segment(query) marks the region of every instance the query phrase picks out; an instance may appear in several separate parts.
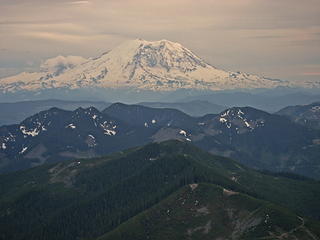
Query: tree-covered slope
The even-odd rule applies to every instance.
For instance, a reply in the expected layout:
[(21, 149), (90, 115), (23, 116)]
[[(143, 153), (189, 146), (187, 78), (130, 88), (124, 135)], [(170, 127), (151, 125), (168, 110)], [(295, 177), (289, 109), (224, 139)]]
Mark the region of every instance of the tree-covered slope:
[(211, 184), (205, 184), (191, 184), (182, 188), (178, 191), (155, 206), (147, 210), (119, 226), (119, 227), (102, 237), (98, 240), (137, 240), (148, 239), (157, 240), (166, 239), (168, 240), (201, 239), (205, 240), (218, 239), (308, 239), (313, 240), (317, 238), (319, 224), (315, 224), (298, 216), (287, 210), (270, 203), (262, 201), (241, 193), (233, 191)]
[(244, 167), (230, 159), (211, 155), (189, 144), (177, 141), (169, 141), (161, 143), (155, 143), (100, 158), (61, 162), (53, 165), (45, 165), (27, 170), (0, 176), (0, 239), (10, 239), (14, 240), (23, 239), (94, 239), (111, 231), (124, 222), (156, 204), (188, 184), (199, 183), (207, 183), (214, 184), (218, 189), (222, 188), (286, 207), (303, 217), (320, 218), (320, 186), (319, 182), (303, 179), (296, 179), (265, 174)]

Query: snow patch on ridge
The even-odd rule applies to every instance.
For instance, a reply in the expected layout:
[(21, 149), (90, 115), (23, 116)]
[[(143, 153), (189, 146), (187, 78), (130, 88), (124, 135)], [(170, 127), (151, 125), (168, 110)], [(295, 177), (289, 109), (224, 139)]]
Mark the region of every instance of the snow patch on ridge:
[(181, 131), (180, 129), (179, 134), (185, 136), (186, 138), (187, 134), (186, 131), (182, 130)]
[(20, 150), (19, 154), (22, 154), (26, 152), (28, 148), (29, 147), (23, 147), (21, 151)]
[(1, 147), (4, 151), (7, 147), (5, 143), (2, 143)]
[(231, 108), (222, 113), (218, 118), (218, 121), (222, 124), (226, 126), (226, 128), (230, 129), (234, 126), (235, 129), (238, 134), (243, 133), (247, 131), (252, 131), (256, 129), (258, 127), (262, 127), (266, 124), (264, 119), (251, 119), (246, 115), (248, 114), (244, 113), (242, 109), (238, 108)]
[(311, 109), (312, 112), (319, 112), (320, 110), (320, 106), (313, 106)]
[(25, 135), (28, 135), (33, 137), (37, 136), (40, 132), (40, 130), (36, 128), (35, 128), (31, 130), (27, 130), (25, 126), (21, 125), (23, 126), (20, 126), (20, 128), (21, 132)]
[(68, 128), (75, 129), (77, 127), (72, 123), (68, 125), (64, 128)]
[(117, 125), (114, 125), (113, 122), (104, 121), (104, 122), (100, 124), (100, 127), (104, 130), (104, 134), (107, 135), (111, 136), (115, 136), (117, 133), (116, 128), (117, 130)]

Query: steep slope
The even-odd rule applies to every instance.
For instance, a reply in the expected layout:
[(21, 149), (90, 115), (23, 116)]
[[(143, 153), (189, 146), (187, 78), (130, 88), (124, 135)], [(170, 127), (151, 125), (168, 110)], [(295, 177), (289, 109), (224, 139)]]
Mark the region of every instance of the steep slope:
[[(305, 226), (312, 234), (317, 235), (317, 224), (312, 227), (306, 216), (319, 218), (320, 214), (319, 200), (320, 196), (320, 190), (319, 183), (315, 181), (295, 179), (269, 175), (254, 171), (240, 165), (230, 159), (211, 155), (196, 148), (189, 144), (177, 141), (171, 141), (158, 144), (152, 144), (100, 158), (69, 161), (52, 165), (46, 165), (25, 171), (0, 176), (0, 221), (1, 239), (43, 239), (94, 239), (114, 229), (125, 221), (160, 202), (161, 207), (174, 207), (178, 195), (179, 208), (169, 210), (168, 214), (177, 213), (176, 217), (183, 216), (186, 210), (190, 211), (195, 210), (191, 216), (185, 216), (186, 223), (181, 222), (180, 228), (175, 229), (164, 227), (163, 234), (180, 234), (186, 226), (196, 222), (190, 233), (194, 236), (198, 226), (207, 226), (208, 219), (198, 219), (196, 214), (206, 214), (206, 209), (199, 210), (203, 204), (211, 202), (207, 207), (210, 213), (215, 206), (210, 200), (217, 200), (217, 204), (224, 203), (227, 208), (234, 208), (233, 216), (240, 221), (246, 219), (255, 209), (262, 207), (250, 219), (263, 218), (262, 223), (258, 229), (263, 230), (261, 234), (266, 233), (266, 227), (271, 226), (270, 233), (278, 234), (296, 228), (304, 239), (309, 239), (307, 231), (300, 231)], [(226, 213), (222, 207), (215, 215), (216, 221), (211, 223), (221, 225), (227, 234), (231, 230)], [(289, 211), (259, 200), (259, 198), (287, 207), (299, 214), (301, 218)], [(201, 182), (215, 185), (191, 185), (194, 191), (194, 196), (187, 185)], [(150, 227), (157, 223), (157, 219), (149, 219)], [(186, 198), (185, 205), (182, 205), (180, 195)], [(303, 220), (307, 224), (300, 227)], [(269, 214), (266, 225), (263, 223)], [(213, 233), (221, 234), (212, 228)], [(162, 201), (169, 195), (169, 200)], [(205, 231), (205, 227), (197, 230)], [(232, 195), (235, 191), (240, 194)], [(186, 209), (192, 205), (192, 209)], [(212, 217), (211, 213), (206, 217)], [(162, 216), (159, 221), (163, 220)]]
[[(309, 230), (309, 223), (306, 224), (304, 219), (291, 213), (287, 210), (274, 205), (248, 196), (241, 193), (232, 191), (212, 184), (190, 184), (160, 203), (119, 226), (118, 228), (102, 237), (98, 240), (118, 240), (166, 239), (170, 240), (189, 239), (295, 239), (307, 239), (311, 240), (318, 239), (317, 235)], [(316, 226), (310, 225), (314, 231)]]
[(289, 117), (291, 119), (295, 122), (303, 125), (306, 126), (317, 129), (320, 129), (320, 102), (316, 102), (308, 105), (304, 105), (290, 106), (282, 109), (276, 113), (280, 115)]
[(66, 110), (74, 110), (80, 107), (87, 108), (92, 106), (100, 110), (105, 108), (111, 104), (104, 102), (82, 101), (67, 101), (52, 99), (53, 100), (26, 101), (10, 103), (0, 103), (0, 126), (18, 123), (22, 121), (28, 117), (41, 111), (47, 110), (54, 107)]
[(273, 88), (279, 86), (290, 86), (288, 82), (266, 78), (239, 72), (229, 72), (215, 68), (205, 62), (189, 50), (180, 44), (164, 40), (151, 42), (139, 39), (126, 42), (106, 53), (98, 57), (87, 60), (55, 74), (47, 71), (36, 73), (23, 73), (16, 76), (5, 78), (0, 80), (0, 89), (4, 92), (13, 92), (21, 90), (36, 90), (56, 88), (63, 88), (74, 89), (90, 87), (105, 88), (125, 88), (142, 89), (158, 91), (170, 91), (178, 89), (203, 89), (215, 90), (244, 88), (248, 89), (257, 88)]

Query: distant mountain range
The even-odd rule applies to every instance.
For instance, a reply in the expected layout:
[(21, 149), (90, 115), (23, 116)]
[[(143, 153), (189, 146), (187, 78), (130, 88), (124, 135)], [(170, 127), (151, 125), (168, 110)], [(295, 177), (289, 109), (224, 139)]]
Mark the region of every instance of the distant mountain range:
[(212, 153), (231, 157), (248, 166), (259, 169), (265, 169), (280, 172), (290, 172), (320, 179), (320, 164), (319, 160), (320, 148), (320, 135), (319, 131), (305, 127), (292, 121), (286, 117), (273, 114), (247, 107), (236, 107), (230, 108), (218, 114), (209, 114), (202, 117), (192, 117), (178, 110), (153, 108), (136, 105), (127, 105), (116, 102), (102, 111), (92, 107), (86, 109), (80, 108), (74, 111), (67, 111), (56, 108), (41, 112), (23, 121), (19, 124), (0, 127), (0, 170), (4, 172), (27, 168), (45, 163), (60, 161), (69, 159), (98, 156), (151, 142), (159, 142), (174, 139), (190, 142)]
[(293, 83), (281, 80), (267, 78), (241, 72), (232, 72), (221, 70), (212, 66), (204, 61), (189, 50), (178, 43), (165, 40), (151, 42), (139, 39), (128, 41), (96, 58), (84, 59), (80, 57), (68, 57), (61, 61), (61, 55), (56, 58), (47, 60), (42, 67), (40, 72), (29, 73), (25, 72), (18, 75), (0, 79), (0, 92), (9, 93), (20, 91), (37, 91), (49, 89), (81, 89), (86, 88), (123, 89), (132, 89), (158, 91), (172, 91), (180, 89), (216, 90), (239, 89), (273, 88), (281, 86), (290, 87), (303, 87), (307, 88), (320, 87), (319, 82), (303, 82)]
[[(85, 108), (92, 106), (98, 109), (98, 110), (102, 110), (111, 105), (111, 103), (104, 102), (86, 101), (75, 101), (59, 100), (54, 99), (48, 100), (27, 101), (8, 103), (0, 103), (0, 126), (5, 125), (9, 125), (19, 123), (28, 117), (41, 111), (47, 110), (51, 108), (56, 107), (63, 110), (74, 110), (80, 107)], [(202, 116), (211, 113), (218, 113), (226, 109), (227, 107), (215, 104), (205, 101), (192, 101), (190, 102), (179, 102), (175, 103), (157, 102), (147, 102), (139, 103), (138, 105), (148, 106), (155, 108), (172, 108), (177, 109), (192, 116)]]
[(178, 141), (168, 141), (159, 144), (155, 143), (99, 158), (67, 161), (51, 165), (47, 165), (15, 173), (0, 175), (0, 221), (1, 239), (19, 240), (23, 239), (44, 240), (56, 239), (63, 240), (89, 239), (96, 240), (136, 240), (159, 239), (177, 240), (192, 239), (287, 239), (314, 240), (320, 237), (320, 224), (317, 220), (320, 216), (320, 186), (318, 182), (291, 175), (284, 176), (267, 174), (252, 170), (228, 158), (211, 155), (189, 144)]
[(290, 106), (283, 109), (277, 112), (277, 114), (284, 116), (286, 116), (293, 120), (295, 122), (305, 126), (317, 129), (320, 129), (320, 102), (316, 102), (311, 104), (305, 105)]
[(87, 108), (91, 106), (101, 110), (105, 109), (105, 108), (111, 104), (105, 102), (83, 101), (70, 101), (52, 99), (52, 100), (25, 101), (20, 102), (6, 103), (0, 103), (0, 126), (4, 125), (8, 125), (16, 123), (19, 123), (28, 117), (41, 111), (47, 110), (53, 107), (56, 107), (65, 110), (74, 110), (80, 107)]
[(155, 108), (170, 108), (177, 109), (192, 116), (202, 116), (208, 114), (217, 114), (228, 108), (226, 106), (218, 105), (207, 101), (193, 100), (195, 101), (185, 102), (143, 102), (136, 104), (139, 105)]
[(256, 108), (273, 113), (278, 111), (288, 106), (297, 105), (302, 105), (309, 104), (320, 101), (320, 94), (316, 92), (302, 92), (297, 89), (296, 90), (280, 89), (274, 89), (272, 90), (265, 90), (261, 92), (213, 92), (206, 94), (190, 96), (183, 97), (176, 101), (184, 102), (187, 101), (207, 101), (211, 103), (220, 105), (225, 106), (248, 106)]

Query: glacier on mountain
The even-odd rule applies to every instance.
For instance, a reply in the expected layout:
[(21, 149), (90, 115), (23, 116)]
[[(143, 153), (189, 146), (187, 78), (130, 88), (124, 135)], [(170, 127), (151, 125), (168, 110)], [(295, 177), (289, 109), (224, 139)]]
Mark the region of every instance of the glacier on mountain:
[(171, 91), (179, 89), (215, 90), (238, 89), (273, 88), (280, 86), (291, 86), (292, 84), (287, 81), (272, 79), (267, 78), (240, 72), (231, 72), (218, 69), (204, 61), (189, 50), (180, 44), (166, 40), (156, 41), (152, 42), (139, 39), (128, 41), (96, 58), (85, 59), (81, 57), (70, 56), (66, 57), (59, 56), (55, 58), (47, 60), (42, 66), (40, 72), (36, 72), (30, 73), (24, 72), (14, 76), (0, 79), (0, 91), (5, 92), (15, 92), (20, 90), (35, 91), (46, 89), (63, 88), (71, 89), (88, 88), (100, 88), (119, 89), (124, 88), (159, 91)]

